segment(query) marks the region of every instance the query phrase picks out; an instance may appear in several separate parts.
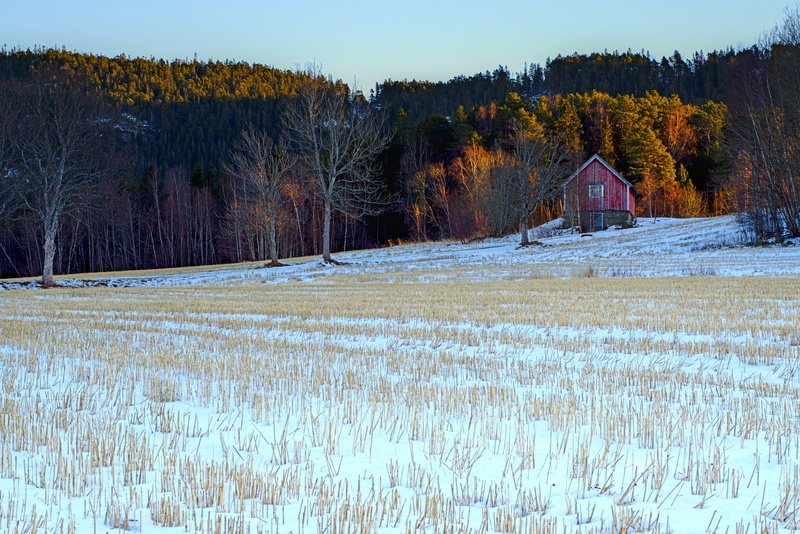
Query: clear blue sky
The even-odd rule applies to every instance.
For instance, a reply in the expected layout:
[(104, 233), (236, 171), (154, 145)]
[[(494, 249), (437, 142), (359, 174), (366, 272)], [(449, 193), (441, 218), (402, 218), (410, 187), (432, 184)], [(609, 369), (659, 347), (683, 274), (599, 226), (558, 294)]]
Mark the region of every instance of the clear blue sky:
[(541, 63), (560, 54), (645, 50), (658, 59), (677, 50), (687, 58), (695, 52), (753, 45), (761, 34), (782, 20), (784, 7), (795, 4), (782, 0), (676, 0), (670, 1), (508, 0), (501, 2), (466, 0), (325, 1), (261, 0), (171, 0), (127, 2), (108, 0), (6, 0), (0, 11), (0, 43), (8, 47), (63, 46), (69, 50), (111, 56), (122, 55), (170, 59), (239, 60), (293, 70), (314, 60), (327, 73), (367, 92), (377, 83), (388, 79), (447, 80), (458, 75), (470, 75), (504, 66), (519, 73), (526, 63)]

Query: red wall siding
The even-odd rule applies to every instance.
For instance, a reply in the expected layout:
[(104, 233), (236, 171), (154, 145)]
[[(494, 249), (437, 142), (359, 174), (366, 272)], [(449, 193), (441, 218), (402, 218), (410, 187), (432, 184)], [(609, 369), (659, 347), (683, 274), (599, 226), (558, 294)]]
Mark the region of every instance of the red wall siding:
[[(567, 192), (565, 209), (579, 211), (591, 211), (620, 210), (634, 212), (634, 201), (633, 192), (608, 169), (598, 161), (594, 160), (567, 184)], [(604, 198), (589, 198), (589, 184), (604, 184)]]

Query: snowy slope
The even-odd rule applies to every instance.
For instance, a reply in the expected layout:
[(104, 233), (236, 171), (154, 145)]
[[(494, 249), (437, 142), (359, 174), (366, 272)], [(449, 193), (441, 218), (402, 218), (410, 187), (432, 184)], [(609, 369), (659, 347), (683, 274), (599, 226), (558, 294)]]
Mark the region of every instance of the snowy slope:
[[(337, 253), (333, 257), (343, 265), (325, 265), (318, 258), (292, 259), (286, 267), (266, 269), (257, 264), (179, 270), (145, 276), (138, 273), (109, 276), (61, 277), (58, 283), (65, 286), (106, 285), (114, 287), (215, 285), (258, 282), (279, 283), (313, 280), (334, 276), (369, 275), (394, 275), (400, 280), (414, 279), (444, 281), (450, 279), (498, 280), (534, 277), (565, 278), (587, 276), (613, 277), (714, 275), (723, 276), (799, 274), (800, 270), (800, 246), (745, 247), (743, 235), (733, 215), (713, 218), (691, 219), (640, 219), (636, 228), (614, 229), (586, 234), (578, 234), (559, 229), (560, 219), (530, 231), (530, 237), (537, 245), (518, 248), (519, 235), (466, 243), (450, 241), (398, 245), (394, 247)], [(0, 288), (36, 287), (36, 282), (0, 281)]]

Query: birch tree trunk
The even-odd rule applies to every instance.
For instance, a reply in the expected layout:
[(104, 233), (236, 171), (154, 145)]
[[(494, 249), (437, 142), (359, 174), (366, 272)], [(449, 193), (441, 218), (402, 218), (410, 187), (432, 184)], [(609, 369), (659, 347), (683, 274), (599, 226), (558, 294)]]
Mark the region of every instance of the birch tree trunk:
[(54, 228), (49, 225), (44, 231), (43, 260), (43, 265), (42, 286), (47, 288), (54, 287), (54, 264), (56, 249), (55, 239), (56, 241), (57, 228)]
[(526, 246), (530, 244), (529, 240), (528, 231), (528, 219), (529, 215), (527, 209), (520, 219), (520, 246)]
[(324, 205), (323, 222), (323, 232), (322, 255), (323, 262), (332, 263), (331, 252), (331, 227), (332, 209), (331, 202), (327, 197), (323, 201)]

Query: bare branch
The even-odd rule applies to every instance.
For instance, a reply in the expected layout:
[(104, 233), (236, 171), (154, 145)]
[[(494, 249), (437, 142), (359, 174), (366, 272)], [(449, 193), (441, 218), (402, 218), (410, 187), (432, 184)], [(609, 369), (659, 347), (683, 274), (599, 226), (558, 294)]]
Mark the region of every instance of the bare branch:
[(502, 164), (507, 168), (496, 176), (509, 182), (506, 187), (510, 196), (509, 200), (512, 210), (517, 213), (520, 223), (521, 246), (528, 244), (528, 219), (544, 201), (557, 195), (568, 173), (568, 156), (564, 143), (556, 137), (550, 136), (542, 131), (532, 132), (516, 123), (506, 141), (506, 157)]
[(44, 69), (33, 74), (31, 78), (7, 88), (7, 104), (16, 108), (16, 117), (12, 124), (6, 124), (4, 134), (11, 161), (4, 175), (5, 191), (20, 202), (35, 215), (40, 224), (44, 242), (43, 285), (53, 286), (53, 265), (56, 247), (55, 242), (61, 219), (75, 204), (76, 199), (89, 183), (94, 181), (101, 171), (102, 159), (97, 157), (106, 125), (102, 104), (84, 91), (72, 86), (63, 74), (56, 70)]
[(283, 130), (291, 148), (296, 151), (310, 169), (322, 199), (324, 211), (323, 228), (323, 261), (330, 261), (330, 223), (332, 211), (354, 211), (358, 214), (376, 213), (384, 209), (387, 201), (377, 174), (376, 158), (386, 148), (388, 137), (383, 119), (372, 111), (363, 99), (352, 95), (346, 86), (325, 77), (312, 65), (308, 72), (308, 82), (299, 88), (294, 102), (287, 109), (283, 118)]
[(259, 211), (259, 217), (264, 223), (268, 245), (268, 258), (273, 264), (277, 262), (277, 232), (280, 209), (287, 200), (285, 188), (290, 179), (294, 161), (284, 145), (275, 143), (265, 132), (257, 132), (251, 127), (241, 132), (241, 137), (235, 144), (230, 157), (230, 163), (225, 166), (227, 171), (243, 185), (244, 198), (241, 200), (252, 207), (251, 211)]

